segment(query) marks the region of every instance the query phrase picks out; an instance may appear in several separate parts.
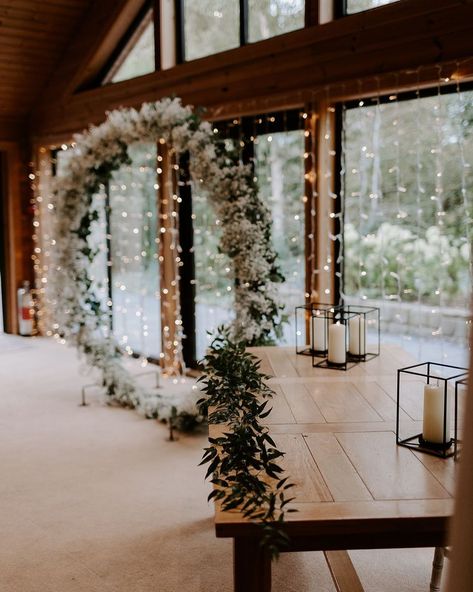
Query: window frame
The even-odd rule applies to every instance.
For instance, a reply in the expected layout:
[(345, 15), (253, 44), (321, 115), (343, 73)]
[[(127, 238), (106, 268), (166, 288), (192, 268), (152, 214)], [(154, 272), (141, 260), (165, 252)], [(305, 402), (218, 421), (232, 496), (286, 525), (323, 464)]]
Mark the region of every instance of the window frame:
[[(359, 103), (362, 99), (365, 103), (364, 107), (369, 107), (378, 104), (393, 104), (397, 102), (401, 102), (434, 97), (438, 95), (449, 95), (458, 92), (473, 91), (473, 81), (459, 82), (454, 81), (450, 84), (446, 84), (399, 92), (391, 92), (376, 96), (361, 97), (347, 101), (338, 102), (336, 107), (339, 118), (335, 129), (337, 146), (337, 154), (336, 173), (335, 178), (338, 185), (337, 191), (338, 201), (337, 206), (342, 214), (339, 224), (339, 228), (342, 238), (341, 251), (343, 255), (335, 270), (335, 278), (338, 289), (339, 301), (342, 302), (342, 290), (345, 294), (345, 268), (346, 264), (345, 251), (345, 221), (346, 203), (342, 200), (340, 190), (345, 181), (342, 177), (342, 171), (346, 171), (346, 165), (342, 161), (341, 147), (343, 142), (343, 136), (345, 132), (345, 128), (343, 118), (343, 107), (347, 110), (359, 108)], [(395, 95), (395, 101), (389, 98)]]
[[(300, 130), (305, 130), (305, 121), (301, 116), (301, 109), (295, 108), (282, 111), (271, 112), (212, 122), (212, 126), (218, 129), (223, 138), (233, 139), (244, 143), (240, 151), (240, 157), (243, 163), (254, 165), (255, 152), (254, 147), (254, 139), (263, 134)], [(181, 279), (180, 302), (183, 331), (187, 338), (183, 342), (183, 354), (186, 365), (191, 368), (198, 368), (198, 362), (196, 358), (197, 345), (196, 304), (195, 300), (197, 293), (195, 282), (196, 277), (194, 253), (187, 254), (181, 241), (182, 251), (181, 256), (183, 264), (180, 273)], [(179, 214), (181, 240), (185, 233), (190, 246), (194, 252), (194, 226), (192, 215), (192, 187), (182, 182), (179, 187), (179, 194), (182, 199)], [(188, 173), (185, 168), (181, 168), (181, 181), (189, 180)], [(188, 283), (188, 287), (183, 289), (184, 279)], [(264, 129), (258, 130), (259, 125), (264, 125)], [(307, 269), (305, 265), (304, 272), (307, 277)], [(304, 294), (301, 294), (301, 303), (304, 299)], [(274, 122), (268, 119), (274, 117)]]
[(133, 22), (112, 53), (97, 77), (97, 86), (101, 86), (109, 84), (116, 84), (111, 80), (122, 65), (148, 25), (152, 22), (155, 28), (154, 33), (155, 42), (154, 47), (155, 56), (153, 72), (161, 69), (159, 48), (160, 44), (155, 41), (159, 38), (159, 33), (156, 29), (158, 19), (156, 15), (157, 11), (156, 2), (153, 0), (146, 0)]
[[(185, 8), (184, 4), (186, 0), (175, 0), (175, 17), (176, 63), (179, 64), (185, 63), (187, 61), (191, 62), (195, 60), (186, 60), (185, 25)], [(254, 42), (250, 42), (248, 38), (249, 32), (249, 4), (248, 0), (239, 0), (239, 38), (240, 42), (236, 49), (249, 44), (257, 43), (264, 40)], [(318, 0), (305, 0), (304, 5), (304, 23), (302, 27), (296, 30), (301, 30), (309, 26), (317, 25), (319, 12), (318, 7)], [(196, 59), (201, 59), (206, 58), (223, 52), (217, 52)], [(282, 33), (269, 38), (271, 39), (287, 33)]]

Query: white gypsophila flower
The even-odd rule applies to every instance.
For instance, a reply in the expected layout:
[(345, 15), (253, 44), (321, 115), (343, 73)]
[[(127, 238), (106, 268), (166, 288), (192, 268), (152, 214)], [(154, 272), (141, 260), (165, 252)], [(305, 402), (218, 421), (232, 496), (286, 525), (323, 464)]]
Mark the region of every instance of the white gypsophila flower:
[[(235, 320), (230, 328), (234, 336), (252, 344), (267, 340), (280, 322), (277, 291), (272, 280), (275, 256), (268, 231), (271, 220), (268, 208), (258, 196), (251, 166), (237, 163), (217, 145), (211, 124), (197, 119), (191, 107), (182, 105), (180, 99), (166, 98), (154, 103), (144, 103), (140, 109), (119, 109), (108, 113), (106, 121), (74, 136), (75, 145), (64, 175), (54, 180), (55, 244), (50, 281), (58, 333), (78, 348), (90, 366), (100, 370), (101, 382), (109, 396), (122, 404), (141, 408), (146, 414), (169, 418), (177, 413), (198, 414), (195, 404), (199, 394), (193, 382), (167, 382), (162, 393), (149, 392), (138, 384), (121, 362), (119, 346), (111, 335), (106, 323), (107, 311), (102, 311), (99, 299), (95, 296), (89, 274), (91, 250), (87, 241), (94, 192), (109, 179), (103, 172), (116, 170), (127, 160), (127, 146), (138, 141), (163, 141), (171, 145), (178, 154), (188, 151), (190, 155), (190, 172), (194, 182), (203, 188), (222, 223), (223, 230), (220, 247), (232, 260), (235, 285)], [(177, 351), (182, 352), (182, 330), (177, 333)]]

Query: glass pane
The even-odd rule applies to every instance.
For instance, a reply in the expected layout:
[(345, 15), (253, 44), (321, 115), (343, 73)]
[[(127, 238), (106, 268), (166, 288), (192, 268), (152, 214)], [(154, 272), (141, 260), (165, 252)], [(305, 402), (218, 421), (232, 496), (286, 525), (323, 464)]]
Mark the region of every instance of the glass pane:
[(360, 12), (398, 1), (399, 0), (346, 0), (346, 14), (351, 14), (355, 13)]
[(153, 72), (155, 69), (154, 23), (150, 22), (146, 27), (136, 43), (132, 48), (123, 62), (112, 77), (110, 82), (117, 82), (130, 79), (139, 76)]
[(249, 41), (253, 42), (268, 38), (304, 27), (305, 4), (304, 0), (249, 0)]
[(239, 46), (239, 0), (184, 0), (184, 12), (185, 60), (191, 60), (230, 49)]
[(361, 100), (359, 108), (347, 110), (345, 120), (346, 185), (345, 190), (345, 290), (349, 300), (369, 301), (382, 307), (382, 329), (386, 340), (401, 342), (404, 347), (420, 357), (459, 364), (466, 361), (468, 308), (471, 289), (470, 259), (473, 177), (473, 92), (465, 92), (398, 102), (394, 95), (390, 103), (366, 106)]
[(113, 326), (115, 336), (129, 353), (135, 352), (155, 358), (159, 356), (161, 345), (158, 254), (156, 241), (157, 221), (156, 190), (156, 145), (152, 143), (141, 143), (129, 147), (129, 153), (132, 163), (122, 167), (114, 173), (110, 186), (112, 274)]
[(211, 340), (207, 332), (213, 332), (219, 325), (229, 322), (234, 316), (234, 296), (232, 291), (233, 281), (229, 260), (226, 255), (219, 253), (218, 248), (221, 232), (218, 221), (205, 193), (194, 185), (192, 194), (194, 223), (194, 243), (196, 294), (196, 347), (198, 359), (202, 358)]
[(261, 196), (270, 207), (273, 223), (272, 234), (274, 247), (278, 255), (281, 268), (286, 280), (279, 288), (280, 300), (285, 306), (285, 311), (288, 316), (289, 324), (285, 325), (283, 343), (295, 344), (294, 307), (303, 304), (305, 299), (304, 214), (303, 196), (304, 192), (304, 132), (299, 130), (259, 135), (255, 142), (256, 171)]

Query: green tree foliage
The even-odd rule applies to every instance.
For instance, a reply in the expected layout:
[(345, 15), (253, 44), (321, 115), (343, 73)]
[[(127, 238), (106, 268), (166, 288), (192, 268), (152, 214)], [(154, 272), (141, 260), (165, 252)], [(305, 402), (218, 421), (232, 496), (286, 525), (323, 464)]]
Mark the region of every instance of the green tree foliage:
[(379, 105), (364, 103), (358, 108), (347, 110), (345, 116), (345, 290), (348, 294), (407, 301), (420, 300), (427, 303), (449, 306), (465, 306), (471, 287), (469, 277), (471, 225), (473, 216), (473, 178), (471, 166), (473, 162), (473, 137), (472, 133), (473, 93), (467, 92), (402, 101), (396, 101)]

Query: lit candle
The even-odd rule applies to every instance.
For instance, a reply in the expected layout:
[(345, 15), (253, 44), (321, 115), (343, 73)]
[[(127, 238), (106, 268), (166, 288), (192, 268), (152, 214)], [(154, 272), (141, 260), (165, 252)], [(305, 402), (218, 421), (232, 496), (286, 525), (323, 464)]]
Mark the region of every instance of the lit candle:
[(329, 328), (328, 351), (328, 362), (336, 364), (345, 364), (346, 360), (346, 330), (344, 325), (337, 322), (336, 324), (332, 324)]
[(366, 355), (366, 333), (365, 320), (362, 315), (358, 315), (353, 318), (349, 320), (349, 352), (354, 355)]
[(444, 390), (442, 386), (428, 384), (424, 386), (423, 426), (423, 439), (428, 442), (442, 444), (450, 441), (450, 412), (447, 398), (446, 431), (446, 437), (444, 440)]
[(324, 315), (320, 315), (318, 310), (314, 319), (313, 330), (313, 349), (316, 351), (326, 351), (327, 347), (327, 319)]

